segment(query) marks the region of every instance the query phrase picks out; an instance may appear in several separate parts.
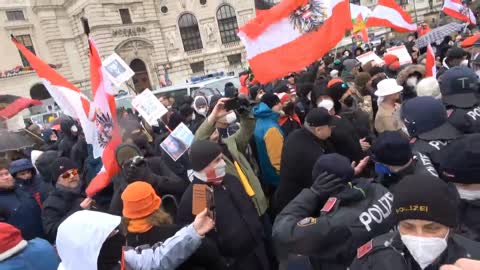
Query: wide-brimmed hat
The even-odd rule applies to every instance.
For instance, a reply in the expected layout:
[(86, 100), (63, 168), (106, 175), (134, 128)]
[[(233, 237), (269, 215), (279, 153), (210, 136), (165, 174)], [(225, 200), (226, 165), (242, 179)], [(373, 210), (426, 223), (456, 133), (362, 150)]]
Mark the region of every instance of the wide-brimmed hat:
[(394, 79), (384, 79), (377, 84), (377, 90), (375, 93), (376, 96), (381, 97), (387, 96), (401, 92), (404, 88), (396, 83), (398, 82)]

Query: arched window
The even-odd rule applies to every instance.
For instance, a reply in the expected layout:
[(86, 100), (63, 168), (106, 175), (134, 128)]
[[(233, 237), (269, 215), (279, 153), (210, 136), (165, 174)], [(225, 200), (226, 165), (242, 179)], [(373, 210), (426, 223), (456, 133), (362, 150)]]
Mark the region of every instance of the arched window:
[(237, 35), (238, 29), (238, 25), (236, 15), (234, 8), (229, 5), (223, 5), (218, 9), (217, 13), (217, 17), (222, 43), (224, 44), (237, 41), (240, 39)]
[(185, 51), (190, 51), (204, 48), (203, 47), (201, 37), (197, 21), (194, 15), (187, 13), (182, 15), (179, 19), (179, 27), (183, 44)]

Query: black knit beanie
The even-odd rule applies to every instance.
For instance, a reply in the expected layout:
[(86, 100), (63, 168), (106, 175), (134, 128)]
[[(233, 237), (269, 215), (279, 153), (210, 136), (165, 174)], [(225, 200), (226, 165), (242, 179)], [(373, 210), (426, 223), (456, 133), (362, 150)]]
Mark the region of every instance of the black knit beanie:
[(205, 140), (200, 141), (195, 141), (191, 147), (190, 154), (190, 159), (193, 170), (197, 172), (201, 171), (205, 168), (216, 158), (223, 152), (221, 146), (216, 143)]
[(458, 197), (455, 193), (455, 189), (451, 187), (441, 179), (427, 175), (411, 175), (402, 179), (397, 185), (394, 190), (394, 195), (393, 210), (397, 222), (409, 219), (414, 219), (432, 221), (453, 228), (457, 226), (457, 209)]
[(339, 154), (334, 153), (330, 154), (321, 155), (316, 161), (312, 170), (312, 179), (316, 179), (319, 175), (325, 172), (336, 175), (338, 177), (346, 181), (350, 181), (354, 175), (354, 171), (352, 167), (351, 168), (351, 163), (349, 159)]
[(272, 108), (276, 105), (280, 103), (280, 100), (278, 96), (272, 93), (266, 93), (262, 96), (261, 101), (261, 102), (265, 103), (268, 107)]
[(52, 179), (54, 183), (56, 183), (60, 175), (72, 169), (78, 169), (78, 168), (72, 160), (68, 158), (64, 157), (60, 157), (53, 162), (50, 167), (52, 175)]
[(117, 162), (120, 167), (127, 161), (131, 159), (136, 156), (143, 156), (141, 151), (135, 144), (127, 143), (123, 143), (118, 146), (115, 151), (115, 157)]

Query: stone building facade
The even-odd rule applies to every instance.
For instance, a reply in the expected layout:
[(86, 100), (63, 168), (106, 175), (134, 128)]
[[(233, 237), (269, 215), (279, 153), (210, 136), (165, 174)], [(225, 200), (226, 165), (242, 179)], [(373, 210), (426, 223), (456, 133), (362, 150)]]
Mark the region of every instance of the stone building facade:
[[(135, 77), (121, 88), (125, 90), (140, 90), (146, 88), (155, 89), (169, 81), (174, 84), (183, 82), (193, 76), (221, 71), (228, 72), (238, 72), (247, 66), (245, 52), (235, 33), (238, 28), (255, 16), (254, 0), (0, 0), (0, 94), (12, 94), (42, 99), (49, 97), (35, 72), (24, 69), (29, 66), (9, 39), (12, 34), (44, 60), (52, 65), (61, 74), (89, 94), (89, 69), (87, 39), (82, 26), (81, 18), (88, 18), (92, 36), (96, 42), (102, 57), (106, 57), (116, 51), (135, 71)], [(423, 13), (437, 13), (441, 7), (441, 0), (416, 0), (419, 20), (423, 19)], [(400, 0), (413, 15), (413, 0)], [(361, 0), (361, 4), (373, 8), (378, 0)], [(278, 3), (278, 0), (265, 0)], [(429, 5), (433, 2), (433, 10)]]
[(44, 60), (55, 67), (60, 74), (87, 92), (89, 88), (89, 70), (87, 38), (84, 33), (81, 18), (88, 18), (92, 37), (96, 42), (102, 57), (106, 57), (116, 51), (135, 71), (135, 77), (123, 87), (132, 90), (145, 88), (156, 89), (166, 82), (181, 83), (193, 76), (215, 72), (237, 72), (247, 66), (243, 47), (235, 34), (238, 28), (255, 16), (254, 0), (86, 0), (0, 0), (0, 49), (2, 57), (0, 64), (0, 94), (7, 93), (38, 98), (45, 94), (39, 84), (40, 80), (34, 72), (26, 70), (22, 67), (28, 66), (10, 40), (11, 33)]

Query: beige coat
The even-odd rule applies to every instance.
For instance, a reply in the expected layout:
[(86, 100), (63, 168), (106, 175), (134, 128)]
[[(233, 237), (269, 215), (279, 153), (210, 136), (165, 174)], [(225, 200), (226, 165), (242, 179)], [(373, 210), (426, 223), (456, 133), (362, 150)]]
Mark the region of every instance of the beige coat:
[(399, 115), (399, 111), (389, 106), (386, 106), (383, 102), (381, 105), (380, 103), (378, 110), (375, 120), (375, 128), (378, 133), (382, 133), (386, 131), (396, 131), (401, 130), (402, 125), (401, 124)]

